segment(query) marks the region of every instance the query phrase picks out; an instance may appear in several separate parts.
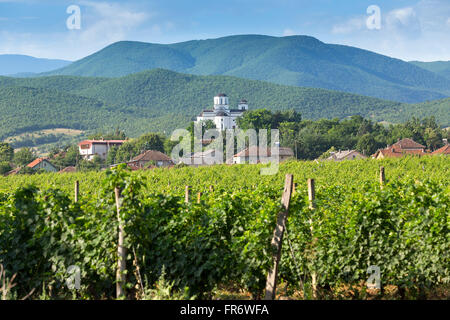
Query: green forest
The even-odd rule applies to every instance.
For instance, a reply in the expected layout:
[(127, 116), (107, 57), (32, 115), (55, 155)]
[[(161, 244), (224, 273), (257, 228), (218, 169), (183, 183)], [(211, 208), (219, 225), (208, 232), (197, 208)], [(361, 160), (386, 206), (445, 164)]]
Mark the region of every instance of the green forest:
[[(230, 98), (230, 107), (233, 108), (241, 98), (247, 98), (250, 110), (265, 109), (277, 111), (292, 109), (301, 114), (302, 118), (312, 120), (337, 118), (341, 120), (356, 114), (373, 121), (383, 121), (389, 123), (400, 123), (405, 122), (413, 117), (424, 118), (434, 115), (439, 125), (445, 127), (450, 125), (450, 99), (439, 100), (418, 104), (406, 104), (329, 90), (279, 85), (261, 81), (249, 80), (226, 76), (197, 76), (178, 73), (161, 69), (155, 69), (115, 79), (65, 76), (57, 76), (33, 78), (18, 78), (0, 77), (0, 140), (43, 129), (62, 128), (83, 130), (88, 135), (100, 131), (109, 132), (118, 127), (130, 137), (137, 137), (147, 132), (158, 132), (167, 136), (176, 128), (183, 128), (204, 109), (211, 109), (213, 96), (221, 92), (227, 93)], [(33, 147), (43, 143), (51, 143), (58, 144), (55, 137), (43, 138), (16, 145), (16, 147)]]

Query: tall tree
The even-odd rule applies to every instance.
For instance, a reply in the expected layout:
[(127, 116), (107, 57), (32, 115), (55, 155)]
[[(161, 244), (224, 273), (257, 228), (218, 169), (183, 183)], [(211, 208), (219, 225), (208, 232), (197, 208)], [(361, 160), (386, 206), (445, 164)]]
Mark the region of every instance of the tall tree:
[(9, 162), (13, 160), (14, 154), (14, 150), (11, 146), (10, 144), (4, 142), (0, 142), (0, 162)]
[(36, 159), (36, 156), (33, 150), (29, 148), (23, 148), (14, 153), (14, 163), (19, 166), (24, 166)]

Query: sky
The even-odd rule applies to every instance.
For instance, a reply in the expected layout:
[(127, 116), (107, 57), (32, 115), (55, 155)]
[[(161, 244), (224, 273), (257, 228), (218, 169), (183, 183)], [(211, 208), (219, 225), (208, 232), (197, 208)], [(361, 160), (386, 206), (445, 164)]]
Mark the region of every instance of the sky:
[[(274, 36), (309, 35), (327, 43), (350, 45), (408, 61), (413, 60), (427, 61), (450, 60), (450, 0), (241, 0), (132, 0), (128, 1), (62, 0), (0, 0), (0, 54), (23, 54), (43, 58), (77, 60), (93, 53), (114, 42), (128, 40), (158, 43), (171, 43), (241, 34), (262, 34)], [(74, 6), (79, 7), (79, 14), (68, 8)]]

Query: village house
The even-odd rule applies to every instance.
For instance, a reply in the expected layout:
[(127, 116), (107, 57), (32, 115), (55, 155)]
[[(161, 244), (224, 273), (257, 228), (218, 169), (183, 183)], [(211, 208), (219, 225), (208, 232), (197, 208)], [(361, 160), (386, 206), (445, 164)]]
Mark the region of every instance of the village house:
[[(255, 146), (251, 146), (234, 155), (232, 161), (233, 164), (256, 163), (267, 163), (273, 160), (271, 150), (271, 148), (266, 148)], [(292, 149), (284, 147), (279, 147), (278, 161), (281, 162), (294, 157), (294, 153)]]
[(27, 167), (28, 167), (36, 171), (40, 169), (42, 169), (49, 172), (57, 172), (58, 170), (55, 166), (48, 161), (47, 158), (38, 158), (27, 165)]
[(127, 140), (84, 140), (78, 144), (81, 156), (87, 160), (92, 160), (97, 154), (102, 160), (106, 160), (109, 150), (114, 146), (120, 146)]
[(205, 165), (219, 164), (223, 163), (223, 152), (213, 149), (208, 149), (208, 150), (197, 152), (190, 155), (186, 157), (180, 159), (180, 162), (190, 165), (194, 166)]
[(450, 145), (448, 144), (447, 144), (442, 147), (438, 149), (433, 152), (432, 151), (432, 155), (450, 155)]
[(72, 173), (77, 171), (76, 167), (74, 166), (69, 166), (59, 171), (59, 173)]
[(331, 152), (329, 157), (325, 160), (341, 161), (346, 160), (351, 160), (367, 158), (367, 157), (355, 150), (350, 150), (340, 151), (340, 150), (337, 152)]
[(379, 149), (372, 157), (376, 159), (381, 159), (391, 157), (401, 157), (405, 155), (414, 155), (421, 156), (427, 154), (425, 150), (425, 146), (422, 145), (408, 138), (405, 138), (384, 149)]
[(162, 167), (166, 167), (174, 164), (173, 160), (168, 156), (161, 152), (154, 150), (148, 150), (135, 157), (127, 163), (130, 167), (137, 168), (144, 168), (149, 166)]
[(237, 109), (229, 109), (229, 100), (226, 94), (221, 93), (214, 97), (214, 106), (212, 110), (203, 110), (197, 118), (196, 123), (200, 123), (209, 120), (213, 121), (216, 125), (216, 129), (221, 130), (232, 129), (237, 128), (236, 119), (242, 115), (248, 109), (248, 105), (247, 100), (243, 99), (239, 102)]

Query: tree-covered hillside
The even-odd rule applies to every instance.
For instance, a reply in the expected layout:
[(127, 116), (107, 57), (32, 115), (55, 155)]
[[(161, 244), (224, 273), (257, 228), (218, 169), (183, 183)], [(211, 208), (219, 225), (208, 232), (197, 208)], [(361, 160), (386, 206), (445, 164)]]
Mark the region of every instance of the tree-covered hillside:
[(323, 43), (315, 38), (304, 36), (276, 37), (257, 35), (241, 35), (215, 39), (192, 41), (166, 45), (126, 41), (115, 43), (66, 67), (48, 73), (48, 75), (65, 75), (117, 77), (155, 68), (162, 68), (174, 71), (200, 75), (229, 75), (243, 78), (268, 81), (279, 84), (337, 90), (401, 102), (419, 102), (443, 98), (450, 96), (450, 80), (439, 75), (406, 62), (353, 47)]
[(230, 108), (236, 107), (240, 98), (247, 98), (250, 109), (288, 110), (293, 109), (300, 113), (303, 119), (338, 118), (342, 119), (354, 115), (359, 115), (375, 121), (403, 122), (413, 117), (426, 117), (435, 115), (440, 125), (450, 126), (450, 110), (449, 99), (414, 105), (404, 104), (341, 92), (318, 89), (279, 85), (267, 82), (224, 76), (198, 76), (178, 73), (161, 69), (156, 69), (118, 78), (102, 78), (59, 76), (19, 79), (0, 76), (0, 139), (4, 139), (24, 133), (53, 128), (66, 128), (83, 130), (88, 134), (101, 130), (110, 131), (118, 127), (132, 137), (147, 132), (160, 132), (168, 135), (176, 128), (183, 128), (204, 109), (212, 108), (213, 95), (223, 92), (230, 96)]
[(447, 78), (450, 79), (450, 61), (441, 61), (429, 62), (411, 61), (410, 63), (427, 70), (438, 74)]
[(0, 88), (0, 140), (17, 134), (50, 128), (68, 128), (86, 130), (95, 130), (101, 128), (109, 129), (115, 126), (124, 126), (135, 134), (138, 132), (132, 131), (133, 125), (137, 126), (145, 121), (145, 119), (140, 119), (130, 114), (126, 114), (108, 107), (105, 103), (96, 99), (85, 97), (51, 89), (23, 87), (8, 87), (4, 88)]

